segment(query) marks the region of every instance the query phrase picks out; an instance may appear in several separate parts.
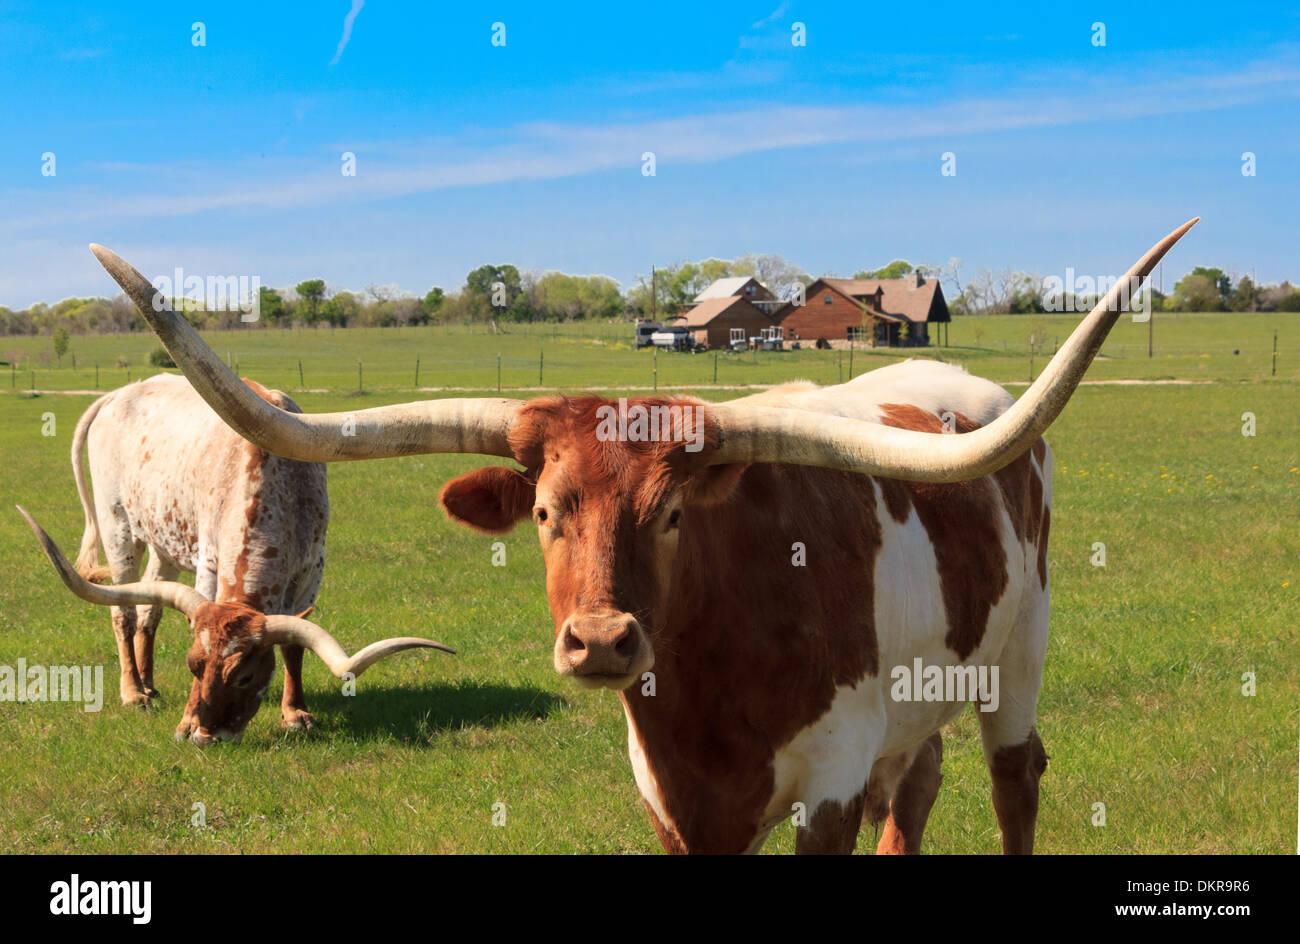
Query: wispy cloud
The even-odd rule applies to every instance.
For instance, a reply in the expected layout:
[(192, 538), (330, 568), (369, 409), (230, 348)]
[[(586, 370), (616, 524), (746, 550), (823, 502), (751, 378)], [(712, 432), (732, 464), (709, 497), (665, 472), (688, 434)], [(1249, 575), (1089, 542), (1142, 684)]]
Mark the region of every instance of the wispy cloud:
[(365, 4), (365, 0), (352, 0), (351, 9), (345, 17), (342, 35), (337, 47), (336, 52), (330, 63), (331, 67), (337, 64), (350, 40), (354, 21)]
[[(876, 148), (929, 141), (946, 149), (971, 136), (1216, 110), (1262, 100), (1300, 97), (1300, 68), (1270, 64), (1250, 64), (1234, 72), (1074, 89), (1068, 92), (976, 98), (933, 104), (823, 106), (767, 105), (722, 112), (600, 124), (530, 122), (503, 129), (462, 129), (455, 136), (410, 140), (323, 144), (314, 152), (205, 168), (199, 190), (193, 163), (154, 166), (148, 190), (124, 191), (120, 175), (147, 171), (146, 165), (101, 165), (106, 176), (100, 187), (72, 194), (56, 209), (40, 193), (8, 192), (14, 211), (0, 227), (0, 233), (47, 231), (58, 225), (106, 219), (163, 219), (217, 210), (267, 212), (297, 207), (358, 204), (448, 189), (563, 178), (620, 170), (638, 174), (642, 152), (654, 151), (660, 168), (719, 162), (753, 154), (794, 148), (814, 149), (869, 141)], [(356, 177), (341, 176), (337, 156), (342, 149), (356, 152), (359, 161)], [(26, 203), (33, 212), (25, 217), (18, 208)]]
[(64, 50), (59, 54), (59, 59), (63, 61), (81, 61), (99, 58), (105, 55), (106, 50), (102, 48), (76, 48)]
[(753, 30), (759, 29), (769, 23), (775, 22), (784, 16), (789, 6), (788, 2), (782, 2), (774, 11), (767, 16), (753, 23), (750, 28)]

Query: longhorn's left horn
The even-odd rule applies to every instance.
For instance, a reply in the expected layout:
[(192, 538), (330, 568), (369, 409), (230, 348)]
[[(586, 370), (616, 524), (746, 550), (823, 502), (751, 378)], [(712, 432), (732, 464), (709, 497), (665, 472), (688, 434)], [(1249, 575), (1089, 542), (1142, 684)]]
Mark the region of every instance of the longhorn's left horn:
[(227, 367), (183, 317), (176, 313), (143, 275), (107, 248), (92, 243), (91, 252), (130, 297), (194, 387), (226, 423), (250, 441), (272, 453), (291, 459), (315, 462), (383, 458), (431, 453), (469, 453), (513, 457), (506, 438), (522, 400), (467, 398), (419, 401), (363, 410), (352, 413), (294, 414), (279, 410), (256, 395)]
[(1199, 216), (1182, 225), (1150, 249), (1107, 294), (1077, 327), (1027, 392), (1005, 413), (983, 428), (964, 434), (945, 435), (904, 430), (848, 418), (777, 408), (722, 403), (707, 407), (719, 441), (711, 463), (775, 462), (832, 468), (897, 479), (930, 482), (950, 482), (972, 479), (997, 471), (1024, 453), (1059, 415), (1121, 313), (1121, 300), (1134, 297), (1137, 288), (1170, 248), (1199, 220)]
[(341, 678), (349, 672), (355, 677), (380, 660), (401, 651), (413, 648), (430, 648), (454, 654), (453, 650), (435, 641), (412, 637), (399, 637), (382, 640), (368, 645), (350, 657), (332, 635), (322, 627), (304, 618), (286, 615), (266, 615), (266, 643), (281, 645), (298, 645), (311, 650), (323, 661), (334, 675)]

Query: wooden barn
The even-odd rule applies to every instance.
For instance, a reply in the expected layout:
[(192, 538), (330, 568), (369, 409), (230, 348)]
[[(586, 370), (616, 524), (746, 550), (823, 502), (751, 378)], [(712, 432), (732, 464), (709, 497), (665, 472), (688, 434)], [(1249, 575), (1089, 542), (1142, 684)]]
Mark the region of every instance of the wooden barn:
[(823, 337), (829, 341), (856, 339), (871, 347), (929, 346), (929, 325), (950, 322), (950, 314), (938, 280), (926, 278), (916, 271), (901, 279), (885, 280), (820, 278), (807, 287), (803, 306), (788, 305), (777, 314), (787, 340), (808, 343)]

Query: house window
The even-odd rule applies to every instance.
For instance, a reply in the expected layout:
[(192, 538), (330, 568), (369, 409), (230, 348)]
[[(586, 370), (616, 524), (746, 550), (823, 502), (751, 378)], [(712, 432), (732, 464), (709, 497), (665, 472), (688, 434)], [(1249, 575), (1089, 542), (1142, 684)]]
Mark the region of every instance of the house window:
[(734, 327), (730, 329), (730, 339), (731, 343), (742, 342), (746, 340), (745, 328), (736, 328)]
[(769, 330), (769, 338), (772, 340), (782, 340), (784, 336), (783, 331), (784, 331), (783, 326), (772, 326)]
[(824, 304), (829, 305), (833, 304), (833, 296), (829, 294), (824, 296)]
[(756, 288), (752, 285), (748, 285), (746, 288), (746, 294), (751, 296), (755, 294)]

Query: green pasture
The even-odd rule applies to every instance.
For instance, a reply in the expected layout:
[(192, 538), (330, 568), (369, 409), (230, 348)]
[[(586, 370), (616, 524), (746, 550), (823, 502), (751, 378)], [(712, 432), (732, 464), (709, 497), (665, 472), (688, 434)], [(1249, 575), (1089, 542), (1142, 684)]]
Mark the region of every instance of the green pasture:
[[(551, 669), (551, 628), (539, 548), (530, 526), (498, 539), (451, 526), (436, 505), (440, 484), (483, 461), (466, 455), (331, 466), (332, 523), (317, 619), (352, 650), (382, 635), (432, 635), (460, 653), (402, 653), (368, 671), (353, 698), (309, 655), (304, 680), (317, 729), (295, 734), (279, 729), (280, 672), (242, 743), (202, 749), (171, 740), (189, 687), (185, 622), (169, 613), (159, 631), (157, 680), (165, 707), (145, 712), (117, 704), (117, 664), (108, 613), (72, 597), (57, 580), (12, 505), (26, 506), (69, 554), (76, 550), (82, 525), (68, 458), (70, 436), (91, 394), (26, 394), (25, 365), (0, 382), (0, 664), (104, 665), (105, 700), (97, 714), (66, 703), (0, 704), (0, 852), (650, 852), (659, 849), (631, 777), (622, 711), (613, 695), (564, 685)], [(1179, 380), (1199, 383), (1084, 386), (1048, 436), (1057, 457), (1052, 542), (1053, 620), (1038, 726), (1051, 760), (1042, 784), (1037, 849), (1051, 853), (1294, 852), (1300, 686), (1300, 365), (1297, 315), (1155, 315), (1155, 357), (1147, 359), (1147, 326), (1121, 322), (1089, 379)], [(306, 411), (349, 410), (410, 398), (419, 355), (422, 386), (496, 389), (496, 354), (502, 354), (503, 388), (537, 387), (537, 354), (545, 356), (542, 387), (608, 390), (652, 385), (653, 354), (630, 350), (624, 325), (494, 335), (462, 328), (234, 332), (207, 336), (246, 375), (290, 392)], [(944, 780), (925, 841), (929, 853), (990, 853), (1000, 848), (975, 719), (969, 712), (944, 731)], [(744, 394), (733, 387), (802, 377), (833, 383), (850, 358), (837, 352), (799, 351), (720, 357), (715, 391), (712, 355), (659, 355), (659, 383), (716, 399)], [(910, 354), (948, 358), (1003, 383), (1028, 379), (1030, 326), (1045, 325), (1047, 349), (1076, 322), (1072, 317), (958, 320), (949, 346)], [(39, 390), (90, 390), (97, 360), (102, 390), (126, 380), (115, 359), (127, 357), (133, 380), (147, 374), (152, 335), (72, 338), (77, 368), (39, 364), (49, 338), (0, 339), (0, 351), (24, 351)], [(853, 373), (894, 361), (898, 352), (853, 352)], [(765, 851), (791, 852), (794, 829), (783, 824)], [(506, 544), (507, 566), (492, 567), (494, 540)], [(365, 395), (356, 397), (356, 359), (363, 361)], [(1256, 436), (1241, 435), (1246, 412), (1254, 415)], [(1283, 352), (1270, 375), (1274, 329)], [(1254, 673), (1255, 695), (1243, 695), (1243, 673)], [(1105, 567), (1092, 566), (1097, 542), (1105, 545)], [(1092, 825), (1097, 803), (1105, 804), (1105, 826)], [(858, 851), (875, 846), (866, 829)]]
[[(632, 348), (630, 324), (504, 325), (500, 334), (483, 325), (353, 329), (259, 329), (204, 333), (211, 346), (243, 374), (283, 390), (356, 392), (359, 361), (361, 389), (378, 393), (415, 389), (417, 360), (420, 386), (495, 389), (499, 378), (503, 388), (609, 389), (623, 387), (724, 387), (778, 383), (799, 378), (829, 384), (909, 356), (941, 357), (1001, 383), (1029, 380), (1080, 320), (1077, 315), (959, 317), (948, 328), (948, 345), (919, 349), (792, 350), (737, 354), (662, 354)], [(1156, 313), (1153, 326), (1122, 317), (1090, 372), (1090, 379), (1254, 381), (1271, 377), (1274, 331), (1278, 334), (1277, 378), (1300, 381), (1300, 315), (1292, 313)], [(0, 391), (111, 389), (152, 373), (148, 355), (160, 346), (152, 333), (73, 337), (61, 364), (54, 358), (49, 337), (0, 337)]]

